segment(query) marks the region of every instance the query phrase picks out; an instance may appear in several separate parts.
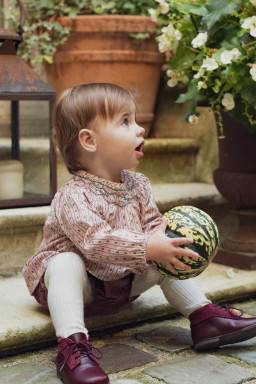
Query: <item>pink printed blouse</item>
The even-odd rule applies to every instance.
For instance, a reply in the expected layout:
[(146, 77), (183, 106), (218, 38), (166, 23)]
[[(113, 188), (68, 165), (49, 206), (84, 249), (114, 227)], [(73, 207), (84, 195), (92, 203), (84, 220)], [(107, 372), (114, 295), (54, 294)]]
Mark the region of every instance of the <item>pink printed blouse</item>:
[(154, 201), (151, 187), (148, 179), (142, 174), (123, 170), (121, 183), (115, 183), (79, 170), (66, 185), (56, 193), (51, 205), (51, 212), (45, 223), (43, 240), (36, 254), (29, 259), (23, 269), (23, 274), (30, 292), (32, 294), (46, 270), (49, 262), (55, 255), (64, 252), (75, 252), (83, 258), (86, 268), (90, 273), (99, 279), (106, 281), (116, 280), (125, 276), (130, 273), (143, 274), (148, 270), (148, 264), (146, 260), (146, 246), (149, 235), (161, 224), (161, 215)]

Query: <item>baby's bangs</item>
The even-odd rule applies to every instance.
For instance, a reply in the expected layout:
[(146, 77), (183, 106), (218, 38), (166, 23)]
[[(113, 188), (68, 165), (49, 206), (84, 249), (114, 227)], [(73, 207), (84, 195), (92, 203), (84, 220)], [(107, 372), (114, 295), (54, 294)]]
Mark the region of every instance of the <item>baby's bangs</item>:
[(108, 94), (105, 100), (105, 104), (106, 118), (108, 120), (113, 120), (116, 116), (122, 112), (126, 112), (130, 107), (132, 105), (134, 106), (135, 104), (133, 99), (129, 92), (125, 91), (126, 92), (116, 92), (118, 93), (114, 95), (112, 94)]
[(96, 115), (95, 117), (101, 117), (104, 121), (110, 120), (114, 120), (115, 116), (132, 104), (134, 105), (134, 101), (132, 96), (129, 91), (120, 87), (120, 86), (114, 84), (104, 83), (95, 83), (89, 85), (90, 93), (89, 100), (87, 100), (91, 108), (91, 109), (95, 111)]

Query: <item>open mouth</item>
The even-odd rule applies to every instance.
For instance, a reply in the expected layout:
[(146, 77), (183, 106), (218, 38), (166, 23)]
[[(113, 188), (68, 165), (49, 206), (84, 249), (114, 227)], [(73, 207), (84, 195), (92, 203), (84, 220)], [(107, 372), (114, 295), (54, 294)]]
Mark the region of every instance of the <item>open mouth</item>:
[(144, 143), (144, 139), (135, 149), (135, 150), (139, 156), (143, 156), (143, 154), (142, 149), (145, 142)]

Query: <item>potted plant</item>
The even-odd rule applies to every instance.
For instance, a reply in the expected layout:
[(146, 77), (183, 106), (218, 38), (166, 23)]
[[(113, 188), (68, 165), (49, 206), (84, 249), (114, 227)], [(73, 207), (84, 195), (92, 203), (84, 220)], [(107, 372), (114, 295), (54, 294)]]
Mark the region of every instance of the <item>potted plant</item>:
[[(120, 0), (65, 0), (61, 1), (51, 0), (40, 2), (36, 0), (23, 0), (27, 15), (27, 19), (24, 29), (24, 42), (20, 46), (20, 54), (30, 65), (37, 70), (43, 62), (49, 84), (58, 92), (73, 85), (85, 82), (109, 82), (116, 83), (131, 90), (135, 97), (139, 110), (138, 121), (148, 129), (153, 118), (154, 106), (160, 78), (163, 56), (158, 50), (155, 38), (155, 25), (148, 15), (148, 9), (155, 5), (155, 0), (128, 0), (124, 2)], [(15, 14), (9, 8), (5, 11), (7, 18), (15, 18)]]
[(204, 103), (208, 106), (208, 111), (214, 110), (219, 134), (219, 167), (214, 173), (214, 181), (221, 194), (234, 204), (241, 226), (238, 232), (230, 239), (224, 241), (217, 259), (227, 264), (244, 268), (256, 269), (256, 242), (255, 238), (256, 224), (256, 0), (178, 0), (164, 0), (160, 6), (155, 7), (150, 10), (152, 19), (161, 26), (161, 30), (157, 38), (159, 49), (165, 56), (165, 74), (168, 87), (181, 87), (182, 91), (176, 102), (181, 103), (188, 102), (188, 108), (183, 119), (195, 125), (201, 117), (197, 110), (197, 105)]

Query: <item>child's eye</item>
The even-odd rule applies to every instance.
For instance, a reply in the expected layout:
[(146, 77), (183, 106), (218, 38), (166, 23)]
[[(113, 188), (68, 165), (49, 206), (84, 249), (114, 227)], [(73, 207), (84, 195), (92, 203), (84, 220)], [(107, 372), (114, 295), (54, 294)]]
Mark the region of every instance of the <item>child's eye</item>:
[(128, 126), (128, 119), (127, 118), (123, 120), (122, 125), (127, 126)]

